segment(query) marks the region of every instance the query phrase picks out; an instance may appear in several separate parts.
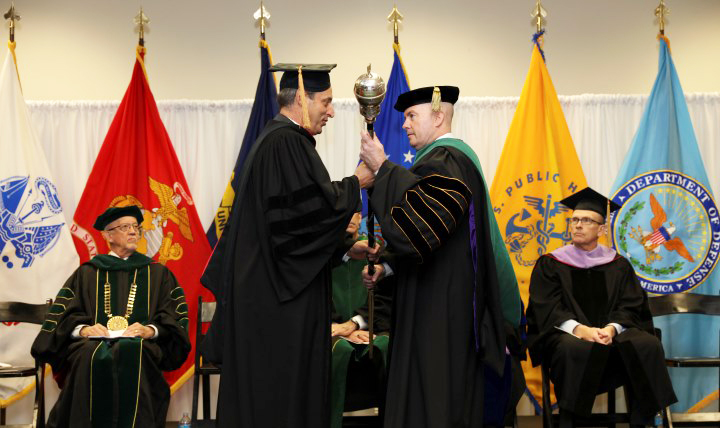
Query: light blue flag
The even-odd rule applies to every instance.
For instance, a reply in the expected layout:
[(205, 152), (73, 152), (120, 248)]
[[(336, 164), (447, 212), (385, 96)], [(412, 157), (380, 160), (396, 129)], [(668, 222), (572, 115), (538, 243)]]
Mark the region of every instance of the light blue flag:
[[(411, 147), (406, 132), (402, 129), (404, 114), (393, 109), (399, 95), (409, 90), (407, 76), (400, 55), (400, 48), (399, 44), (394, 44), (394, 59), (391, 73), (388, 80), (385, 97), (381, 105), (381, 110), (374, 125), (374, 130), (378, 138), (383, 144), (390, 161), (408, 168), (412, 166), (416, 151)], [(363, 216), (367, 215), (367, 195), (364, 190), (362, 194), (363, 210)], [(360, 232), (363, 236), (367, 234), (366, 224), (363, 220)], [(376, 230), (379, 228), (376, 223)]]
[[(644, 289), (649, 293), (664, 294), (687, 292), (718, 294), (720, 282), (717, 272), (713, 273), (720, 251), (720, 219), (700, 153), (683, 92), (670, 52), (667, 39), (661, 37), (658, 74), (636, 135), (613, 186), (613, 200), (622, 206), (611, 219), (613, 244), (619, 253), (630, 260)], [(718, 354), (718, 331), (720, 323), (716, 318), (694, 314), (655, 318), (655, 326), (661, 328), (663, 345), (667, 356), (710, 356)], [(672, 407), (674, 411), (700, 410), (711, 401), (718, 386), (718, 369), (677, 368), (669, 370), (679, 403)]]

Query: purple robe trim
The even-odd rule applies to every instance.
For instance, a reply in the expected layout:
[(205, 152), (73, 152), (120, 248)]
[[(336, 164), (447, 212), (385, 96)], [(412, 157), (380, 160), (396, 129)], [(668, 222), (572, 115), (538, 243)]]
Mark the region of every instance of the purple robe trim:
[(474, 275), (475, 280), (473, 286), (473, 311), (475, 339), (476, 351), (479, 352), (480, 348), (479, 333), (477, 328), (478, 324), (477, 317), (477, 309), (476, 305), (477, 299), (477, 242), (475, 222), (474, 203), (472, 199), (469, 208), (469, 223), (470, 243), (471, 253), (473, 261)]
[(585, 269), (609, 263), (615, 259), (617, 254), (614, 249), (601, 245), (590, 251), (586, 251), (572, 245), (567, 245), (557, 249), (550, 254), (563, 263), (579, 268)]

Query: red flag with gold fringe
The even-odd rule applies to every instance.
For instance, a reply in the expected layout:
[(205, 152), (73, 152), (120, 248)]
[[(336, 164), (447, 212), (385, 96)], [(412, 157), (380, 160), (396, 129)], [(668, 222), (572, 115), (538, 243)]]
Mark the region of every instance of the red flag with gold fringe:
[(173, 393), (193, 374), (193, 356), (195, 345), (195, 327), (198, 295), (202, 295), (204, 300), (213, 300), (209, 292), (201, 287), (199, 280), (211, 251), (175, 151), (161, 119), (148, 83), (144, 62), (145, 48), (138, 46), (137, 57), (131, 81), (103, 143), (75, 213), (72, 231), (81, 261), (85, 262), (98, 254), (108, 253), (109, 249), (100, 232), (93, 229), (92, 225), (98, 215), (111, 206), (139, 205), (145, 217), (142, 226), (145, 231), (138, 245), (138, 251), (165, 265), (174, 273), (184, 290), (189, 308), (189, 334), (193, 348), (182, 368), (165, 374)]

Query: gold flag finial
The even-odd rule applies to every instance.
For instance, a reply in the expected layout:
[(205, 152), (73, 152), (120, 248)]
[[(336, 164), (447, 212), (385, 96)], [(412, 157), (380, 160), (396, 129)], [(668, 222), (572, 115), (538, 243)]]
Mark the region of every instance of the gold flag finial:
[(541, 0), (537, 0), (535, 6), (532, 11), (531, 16), (536, 27), (536, 31), (540, 32), (545, 29), (547, 13), (545, 9), (541, 4)]
[(150, 21), (148, 17), (144, 14), (142, 6), (139, 12), (134, 19), (135, 29), (139, 34), (139, 45), (144, 47), (144, 36), (145, 32), (150, 30), (146, 28)]
[(9, 21), (9, 40), (12, 44), (15, 40), (15, 33), (16, 21), (19, 21), (21, 18), (21, 16), (17, 14), (14, 4), (14, 2), (12, 2), (10, 7), (8, 11), (4, 14), (4, 18)]
[(268, 25), (271, 16), (267, 9), (265, 8), (262, 0), (261, 0), (260, 4), (260, 8), (252, 15), (256, 21), (256, 25), (260, 26), (260, 35), (262, 40), (265, 40), (265, 30)]
[(404, 18), (395, 5), (387, 18), (388, 21), (393, 24), (394, 43), (397, 44), (399, 43), (399, 25), (403, 20)]
[(659, 26), (659, 31), (662, 36), (665, 32), (666, 18), (669, 13), (670, 13), (670, 9), (665, 5), (665, 0), (660, 0), (660, 4), (656, 8), (654, 14), (656, 16)]

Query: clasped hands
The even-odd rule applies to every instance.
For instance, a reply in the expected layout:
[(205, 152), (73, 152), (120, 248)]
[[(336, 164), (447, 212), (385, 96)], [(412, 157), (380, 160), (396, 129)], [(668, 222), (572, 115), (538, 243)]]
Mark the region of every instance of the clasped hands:
[(590, 327), (580, 324), (573, 329), (573, 334), (583, 340), (594, 342), (606, 345), (610, 345), (614, 337), (617, 333), (615, 329), (611, 324), (602, 328)]
[(382, 144), (376, 136), (370, 138), (368, 131), (361, 131), (361, 143), (360, 158), (362, 161), (356, 169), (355, 174), (359, 180), (361, 188), (371, 188), (374, 184), (375, 174), (387, 158)]
[[(120, 337), (140, 337), (144, 339), (149, 339), (153, 337), (155, 333), (155, 329), (148, 327), (136, 322), (129, 326)], [(80, 336), (83, 337), (96, 336), (105, 337), (109, 336), (109, 331), (104, 324), (96, 323), (95, 325), (83, 327), (79, 332)]]
[(369, 342), (369, 332), (365, 330), (359, 330), (356, 323), (351, 320), (349, 320), (343, 323), (331, 323), (331, 336), (339, 336), (343, 337), (352, 343), (361, 344)]

